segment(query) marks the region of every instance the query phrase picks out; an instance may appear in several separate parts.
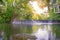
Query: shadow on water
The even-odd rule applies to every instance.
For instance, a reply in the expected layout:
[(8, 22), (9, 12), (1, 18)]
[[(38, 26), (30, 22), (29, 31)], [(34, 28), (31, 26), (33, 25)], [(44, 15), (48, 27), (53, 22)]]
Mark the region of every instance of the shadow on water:
[(0, 24), (0, 40), (60, 40), (59, 37), (60, 39), (60, 33), (59, 29), (60, 31), (59, 27), (60, 29), (60, 24), (45, 24), (41, 23), (43, 24), (39, 23), (41, 24), (37, 23), (40, 25), (34, 24), (10, 24), (4, 23), (6, 24)]

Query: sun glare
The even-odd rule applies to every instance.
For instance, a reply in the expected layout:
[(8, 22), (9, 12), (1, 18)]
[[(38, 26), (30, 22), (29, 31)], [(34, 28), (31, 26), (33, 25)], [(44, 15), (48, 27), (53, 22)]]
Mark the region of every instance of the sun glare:
[[(37, 1), (29, 1), (30, 6), (32, 7), (35, 13), (39, 14), (48, 12), (48, 7), (47, 6), (42, 8), (40, 8)], [(41, 5), (42, 5), (42, 4), (41, 3)]]

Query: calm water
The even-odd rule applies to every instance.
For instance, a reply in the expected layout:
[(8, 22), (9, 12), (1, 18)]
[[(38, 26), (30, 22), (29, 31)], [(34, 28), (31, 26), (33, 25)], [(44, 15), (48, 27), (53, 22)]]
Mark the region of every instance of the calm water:
[(59, 37), (60, 39), (60, 24), (42, 24), (44, 23), (40, 24), (39, 23), (37, 24), (0, 24), (0, 40), (60, 40)]

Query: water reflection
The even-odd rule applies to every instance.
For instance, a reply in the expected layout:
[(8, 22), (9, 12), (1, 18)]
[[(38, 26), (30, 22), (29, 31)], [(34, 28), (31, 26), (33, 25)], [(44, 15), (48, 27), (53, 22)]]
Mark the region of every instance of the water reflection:
[(41, 27), (40, 28), (41, 24), (39, 27), (33, 34), (34, 35), (37, 37), (37, 40), (48, 40), (48, 30), (46, 26), (47, 25), (45, 25)]
[(34, 24), (30, 25), (32, 24), (17, 24), (11, 25), (13, 24), (0, 24), (0, 40), (56, 40), (60, 38), (60, 33), (59, 29), (60, 31), (59, 27), (60, 25), (58, 24), (39, 24), (41, 25)]

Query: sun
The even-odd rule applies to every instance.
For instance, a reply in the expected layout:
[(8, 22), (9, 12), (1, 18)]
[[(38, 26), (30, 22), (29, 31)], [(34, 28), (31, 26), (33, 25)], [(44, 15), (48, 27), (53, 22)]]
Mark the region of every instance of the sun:
[[(34, 14), (32, 18), (35, 19), (39, 19), (38, 15), (43, 19), (49, 17), (48, 8), (47, 3), (46, 5), (46, 0), (45, 1), (41, 1), (41, 0), (40, 1), (36, 0), (32, 1), (29, 1), (29, 6), (31, 7), (33, 14)], [(43, 15), (44, 18), (42, 18)]]
[[(38, 14), (44, 13), (48, 12), (48, 7), (47, 6), (45, 7), (44, 8), (42, 4), (41, 3), (39, 7), (38, 1), (29, 1), (30, 6), (32, 7), (34, 12)], [(43, 7), (40, 7), (41, 6)]]

